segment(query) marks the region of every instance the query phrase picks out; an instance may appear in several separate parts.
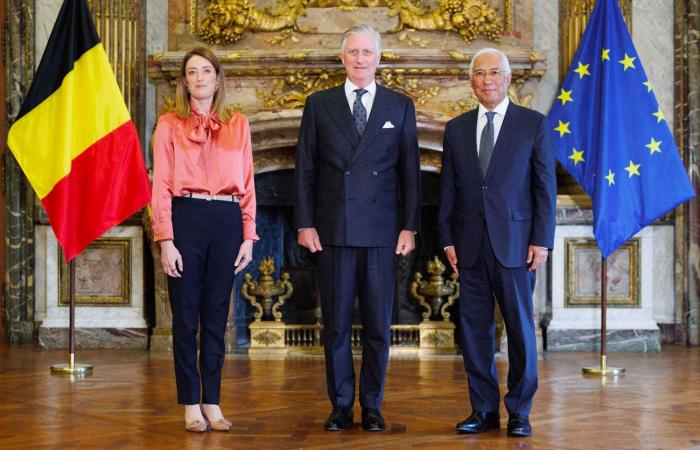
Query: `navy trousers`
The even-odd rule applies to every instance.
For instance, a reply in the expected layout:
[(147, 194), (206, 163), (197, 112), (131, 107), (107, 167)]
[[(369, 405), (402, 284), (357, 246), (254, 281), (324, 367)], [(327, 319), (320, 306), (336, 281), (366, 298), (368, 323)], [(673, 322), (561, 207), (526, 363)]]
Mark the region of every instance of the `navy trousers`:
[[(173, 350), (178, 399), (179, 404), (220, 404), (221, 372), (225, 354), (224, 336), (229, 310), (231, 293), (234, 281), (234, 263), (242, 241), (242, 215), (238, 203), (186, 198), (174, 198), (172, 206), (172, 215), (174, 234), (174, 244), (182, 256), (183, 270), (181, 278), (168, 277), (168, 289), (172, 315)], [(199, 367), (197, 363), (197, 345), (196, 341), (198, 329), (200, 333)]]
[(395, 289), (395, 250), (391, 248), (332, 247), (324, 246), (318, 257), (320, 294), (324, 328), (323, 333), (328, 394), (333, 406), (353, 407), (355, 392), (355, 375), (351, 344), (351, 331), (354, 299), (358, 296), (363, 329), (362, 340), (362, 360), (360, 376), (360, 403), (362, 407), (379, 409), (383, 399), (384, 385), (390, 346), (390, 328)]
[(493, 252), (488, 234), (484, 232), (480, 253), (474, 265), (467, 269), (460, 269), (460, 297), (459, 301), (460, 323), (460, 340), (465, 368), (467, 373), (471, 405), (474, 410), (485, 412), (498, 412), (500, 400), (499, 385), (494, 356), (495, 350), (494, 295), (497, 300), (504, 319), (508, 340), (509, 369), (507, 386), (508, 390), (503, 401), (509, 413), (529, 415), (537, 385), (537, 354), (532, 295), (535, 283), (535, 272), (528, 272), (524, 261), (522, 267), (506, 268), (499, 263)]

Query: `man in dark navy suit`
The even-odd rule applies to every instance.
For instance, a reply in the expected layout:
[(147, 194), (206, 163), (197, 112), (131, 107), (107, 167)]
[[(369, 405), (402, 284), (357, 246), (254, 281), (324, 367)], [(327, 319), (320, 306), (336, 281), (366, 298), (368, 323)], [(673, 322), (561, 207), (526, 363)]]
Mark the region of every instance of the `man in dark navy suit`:
[(299, 244), (318, 254), (320, 295), (322, 308), (327, 387), (333, 410), (323, 426), (330, 431), (341, 430), (352, 426), (355, 383), (351, 342), (353, 301), (358, 296), (363, 329), (359, 400), (362, 408), (362, 427), (369, 431), (384, 431), (385, 423), (380, 411), (389, 354), (391, 312), (395, 294), (395, 260), (397, 254), (405, 255), (414, 249), (414, 236), (419, 224), (420, 169), (414, 104), (410, 98), (377, 85), (374, 80), (381, 53), (381, 37), (371, 26), (362, 25), (351, 28), (342, 35), (340, 56), (348, 77), (343, 85), (316, 93), (307, 98), (300, 129), (296, 165), (297, 200), (295, 213)]
[(483, 49), (474, 56), (470, 69), (471, 85), (479, 101), (479, 107), (448, 122), (444, 135), (439, 216), (439, 238), (453, 269), (460, 276), (460, 343), (468, 379), (472, 414), (456, 426), (460, 433), (477, 433), (500, 426), (499, 406), (500, 402), (499, 386), (494, 357), (495, 347), (494, 298), (498, 301), (506, 326), (509, 358), (508, 389), (504, 402), (509, 414), (508, 434), (512, 436), (529, 436), (532, 432), (528, 417), (537, 385), (537, 352), (534, 323), (532, 295), (535, 283), (535, 271), (544, 264), (553, 245), (555, 223), (556, 181), (553, 150), (547, 145), (545, 118), (542, 114), (511, 103), (507, 96), (511, 73), (507, 56), (495, 49)]

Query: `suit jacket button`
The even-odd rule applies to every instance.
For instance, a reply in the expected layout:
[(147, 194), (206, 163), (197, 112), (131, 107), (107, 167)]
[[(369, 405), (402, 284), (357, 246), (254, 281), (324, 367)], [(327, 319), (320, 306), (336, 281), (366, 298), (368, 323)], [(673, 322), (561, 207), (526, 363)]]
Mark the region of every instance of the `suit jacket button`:
[(482, 186), (482, 190), (484, 191), (488, 190), (488, 187), (486, 186)]
[(349, 171), (345, 171), (345, 175), (350, 175), (350, 171), (348, 170)]

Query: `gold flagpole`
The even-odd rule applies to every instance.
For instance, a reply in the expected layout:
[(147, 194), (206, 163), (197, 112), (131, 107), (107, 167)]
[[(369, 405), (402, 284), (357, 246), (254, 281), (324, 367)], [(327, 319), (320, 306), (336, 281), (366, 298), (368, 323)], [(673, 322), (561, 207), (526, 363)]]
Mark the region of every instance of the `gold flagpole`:
[(607, 367), (606, 342), (606, 330), (607, 300), (607, 260), (603, 256), (601, 263), (601, 345), (600, 366), (589, 366), (582, 368), (583, 373), (587, 375), (598, 375), (602, 376), (613, 375), (619, 375), (625, 372), (625, 368), (611, 367)]
[(70, 317), (69, 322), (69, 360), (68, 364), (59, 363), (51, 365), (51, 372), (59, 374), (85, 374), (92, 371), (93, 366), (88, 364), (76, 364), (75, 361), (75, 262), (77, 256), (69, 260), (69, 313)]

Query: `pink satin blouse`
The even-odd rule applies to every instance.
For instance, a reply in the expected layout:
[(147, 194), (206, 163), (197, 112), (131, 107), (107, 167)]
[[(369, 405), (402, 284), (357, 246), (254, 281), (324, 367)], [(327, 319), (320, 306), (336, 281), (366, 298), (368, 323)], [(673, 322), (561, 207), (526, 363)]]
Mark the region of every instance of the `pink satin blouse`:
[(173, 239), (173, 232), (171, 211), (173, 197), (194, 193), (217, 195), (236, 195), (239, 199), (243, 221), (243, 238), (258, 240), (255, 223), (256, 205), (252, 151), (249, 125), (246, 117), (239, 113), (233, 113), (229, 123), (222, 123), (214, 113), (203, 115), (193, 110), (188, 118), (182, 120), (174, 112), (161, 115), (156, 128), (153, 145), (154, 155), (153, 188), (152, 192), (153, 228), (156, 241)]

